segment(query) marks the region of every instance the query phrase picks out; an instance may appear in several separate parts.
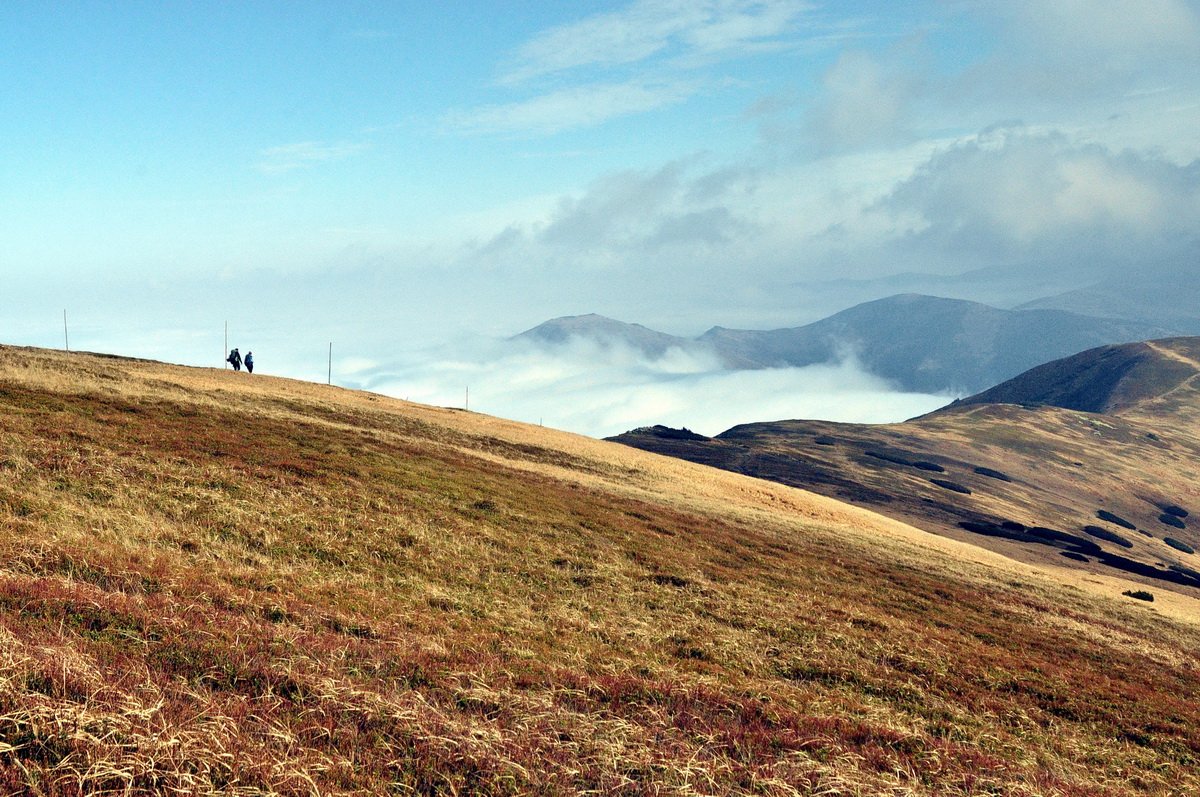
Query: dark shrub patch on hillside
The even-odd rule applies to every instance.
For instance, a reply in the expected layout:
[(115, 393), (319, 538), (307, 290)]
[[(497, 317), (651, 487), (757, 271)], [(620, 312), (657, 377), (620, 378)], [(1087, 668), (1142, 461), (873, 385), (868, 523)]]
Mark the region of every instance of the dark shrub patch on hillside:
[(818, 445), (827, 446), (832, 446), (837, 444), (836, 438), (825, 436), (819, 436), (814, 439), (814, 443)]
[(934, 484), (945, 489), (964, 494), (971, 494), (972, 491), (968, 488), (955, 482), (943, 479), (931, 478), (929, 481)]
[(922, 470), (931, 472), (944, 473), (946, 468), (936, 463), (924, 460), (916, 460), (911, 458), (912, 455), (907, 452), (899, 451), (875, 450), (868, 450), (863, 453), (868, 457), (899, 465), (913, 467)]
[[(958, 522), (959, 527), (971, 532), (1018, 541), (1046, 545), (1062, 549), (1062, 554), (1075, 561), (1084, 561), (1089, 556), (1099, 563), (1129, 573), (1193, 587), (1200, 587), (1200, 574), (1188, 568), (1162, 569), (1103, 549), (1091, 539), (1044, 527), (1031, 527), (1023, 531), (1006, 528), (1001, 524), (980, 519)], [(1179, 550), (1191, 553), (1195, 552), (1185, 543), (1169, 538), (1165, 541), (1173, 547), (1182, 546)]]
[(1008, 529), (997, 524), (978, 521), (959, 521), (958, 526), (968, 531), (988, 536), (992, 536), (1025, 541), (1030, 541), (1027, 536), (1015, 530)]
[(1115, 554), (1105, 552), (1099, 559), (1105, 564), (1123, 571), (1152, 578), (1156, 578), (1175, 583), (1196, 587), (1200, 587), (1200, 582), (1184, 574), (1162, 569)]
[(880, 451), (869, 450), (864, 452), (866, 456), (891, 463), (906, 466), (913, 465), (912, 461), (898, 454)]
[(1172, 537), (1167, 537), (1163, 540), (1167, 545), (1175, 549), (1188, 554), (1195, 554), (1195, 549), (1189, 544)]
[(1096, 516), (1101, 519), (1130, 530), (1136, 530), (1136, 526), (1129, 521), (1109, 511), (1101, 509), (1097, 511)]
[(977, 474), (1007, 482), (1011, 482), (1012, 480), (1008, 475), (1000, 471), (981, 466), (974, 468), (974, 472)]
[(1084, 538), (1068, 533), (1045, 527), (1035, 526), (1028, 529), (1027, 534), (1038, 541), (1059, 547), (1072, 548), (1080, 553), (1096, 556), (1102, 555), (1103, 551), (1098, 545)]
[(1161, 509), (1163, 513), (1180, 518), (1186, 518), (1189, 514), (1188, 510), (1184, 509), (1178, 505), (1170, 504), (1158, 504), (1157, 506)]
[(1177, 572), (1195, 579), (1200, 583), (1200, 571), (1178, 564), (1172, 564), (1168, 566), (1170, 570)]
[(1129, 597), (1140, 600), (1150, 602), (1154, 602), (1154, 596), (1149, 592), (1142, 590), (1135, 591), (1124, 591), (1122, 594)]
[(1090, 560), (1087, 556), (1071, 551), (1061, 551), (1060, 555), (1072, 560), (1082, 562), (1089, 562)]
[(1082, 528), (1087, 534), (1119, 545), (1125, 548), (1133, 548), (1132, 542), (1116, 533), (1095, 525), (1087, 525)]
[(1010, 521), (1006, 521), (998, 524), (984, 521), (961, 521), (958, 525), (963, 529), (984, 535), (1031, 543), (1046, 545), (1069, 550), (1081, 555), (1101, 556), (1104, 552), (1097, 544), (1085, 538), (1044, 527), (1032, 527), (1026, 528), (1021, 524)]
[(1159, 516), (1158, 520), (1162, 523), (1169, 526), (1180, 529), (1186, 529), (1186, 524), (1179, 517), (1171, 514), (1164, 513)]

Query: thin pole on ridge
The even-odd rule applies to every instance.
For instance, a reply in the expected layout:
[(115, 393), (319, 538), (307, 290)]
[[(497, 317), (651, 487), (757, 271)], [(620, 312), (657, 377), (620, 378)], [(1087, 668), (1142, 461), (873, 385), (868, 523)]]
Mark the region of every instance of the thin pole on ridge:
[(63, 312), (64, 340), (64, 348), (66, 352), (70, 352), (67, 319), (67, 311), (65, 308)]
[(331, 385), (332, 361), (332, 342), (329, 343), (328, 358), (327, 385)]
[(229, 350), (228, 343), (228, 323), (227, 319), (224, 323), (224, 348), (222, 353), (223, 361), (223, 368), (226, 369), (230, 366), (227, 359)]

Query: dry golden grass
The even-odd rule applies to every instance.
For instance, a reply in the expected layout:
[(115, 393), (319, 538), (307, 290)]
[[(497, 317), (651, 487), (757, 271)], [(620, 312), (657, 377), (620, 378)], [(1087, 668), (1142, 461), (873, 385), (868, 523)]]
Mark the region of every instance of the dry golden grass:
[(807, 493), (552, 430), (301, 382), (84, 355), (0, 347), (0, 794), (255, 794), (501, 793), (1023, 795), (1186, 794), (1200, 789), (1199, 631), (1184, 602), (1129, 605), (1113, 580), (1065, 586), (1051, 573)]

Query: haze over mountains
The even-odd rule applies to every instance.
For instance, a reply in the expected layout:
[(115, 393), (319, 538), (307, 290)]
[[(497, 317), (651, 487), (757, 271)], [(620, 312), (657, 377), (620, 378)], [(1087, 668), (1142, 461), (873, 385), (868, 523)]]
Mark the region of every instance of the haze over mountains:
[(1200, 334), (1200, 275), (1195, 268), (1182, 268), (1167, 274), (1130, 274), (1020, 304), (1020, 309), (1060, 309), (1085, 315), (1130, 320), (1167, 326), (1187, 335)]
[(1175, 335), (1178, 330), (1137, 319), (1092, 317), (1057, 309), (1034, 308), (1007, 311), (975, 302), (912, 294), (900, 294), (849, 308), (817, 322), (798, 327), (758, 331), (714, 327), (694, 339), (666, 335), (637, 324), (625, 324), (593, 314), (551, 320), (516, 337), (521, 340), (557, 346), (571, 339), (584, 339), (604, 344), (625, 346), (655, 357), (673, 348), (695, 354), (711, 354), (727, 369), (801, 367), (852, 359), (871, 374), (886, 379), (898, 390), (923, 393), (965, 394), (982, 390), (1043, 362), (1099, 345)]

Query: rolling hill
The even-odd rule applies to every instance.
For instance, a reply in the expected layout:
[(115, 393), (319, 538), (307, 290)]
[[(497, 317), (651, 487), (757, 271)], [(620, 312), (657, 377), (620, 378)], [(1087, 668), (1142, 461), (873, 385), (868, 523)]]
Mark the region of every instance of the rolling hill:
[(741, 425), (710, 439), (660, 428), (641, 429), (613, 439), (627, 444), (811, 490), (860, 505), (952, 538), (972, 541), (1023, 561), (1067, 564), (1095, 574), (1121, 572), (1144, 582), (1200, 595), (1200, 540), (1189, 506), (1200, 508), (1196, 477), (1200, 456), (1200, 338), (1179, 338), (1099, 348), (1041, 366), (991, 389), (906, 423), (875, 426), (796, 420)]
[[(1125, 596), (1134, 582), (1021, 563), (813, 493), (565, 433), (321, 385), (103, 356), (0, 348), (0, 794), (643, 794), (1176, 795), (1200, 790), (1200, 631), (1194, 598), (1156, 588), (1153, 604)], [(1185, 441), (1163, 427), (1161, 444), (1182, 456)]]
[[(1200, 357), (1200, 338), (1179, 338), (1168, 340), (1099, 347), (1036, 367), (1001, 384), (954, 403), (959, 406), (971, 404), (1014, 404), (1048, 406), (1093, 413), (1122, 414), (1135, 413), (1140, 408), (1151, 413), (1157, 408), (1159, 416), (1172, 416), (1187, 413), (1196, 398), (1190, 381), (1196, 376)], [(1184, 399), (1164, 408), (1159, 400), (1171, 395)]]

